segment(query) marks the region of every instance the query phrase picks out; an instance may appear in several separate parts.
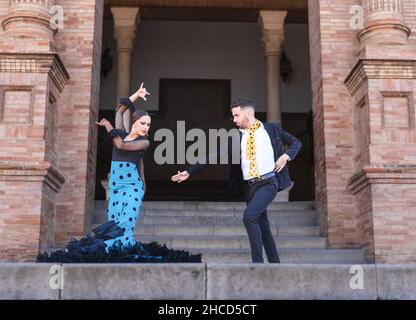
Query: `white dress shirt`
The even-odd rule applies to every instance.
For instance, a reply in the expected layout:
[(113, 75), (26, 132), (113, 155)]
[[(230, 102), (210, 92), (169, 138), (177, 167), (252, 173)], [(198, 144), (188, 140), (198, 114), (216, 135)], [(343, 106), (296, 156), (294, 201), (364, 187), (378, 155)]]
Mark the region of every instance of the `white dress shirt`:
[[(256, 161), (260, 176), (273, 171), (275, 167), (274, 154), (273, 149), (270, 138), (262, 123), (261, 122), (261, 126), (255, 132), (255, 145)], [(246, 154), (247, 140), (249, 135), (248, 130), (240, 129), (242, 133), (241, 146), (241, 166), (244, 180), (248, 180), (254, 178), (249, 176), (249, 168), (250, 160), (246, 159)]]

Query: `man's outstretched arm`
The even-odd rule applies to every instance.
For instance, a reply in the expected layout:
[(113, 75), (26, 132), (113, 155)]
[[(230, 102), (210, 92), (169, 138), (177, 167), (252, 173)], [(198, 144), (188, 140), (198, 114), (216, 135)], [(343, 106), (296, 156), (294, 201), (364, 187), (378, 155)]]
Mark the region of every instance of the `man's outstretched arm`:
[(190, 177), (191, 174), (194, 174), (203, 170), (209, 166), (209, 155), (207, 155), (206, 159), (205, 164), (197, 163), (194, 165), (188, 167), (187, 170), (180, 172), (180, 171), (175, 175), (171, 176), (171, 181), (179, 183), (186, 180)]
[[(205, 169), (209, 166), (214, 163), (216, 163), (215, 160), (211, 162), (211, 157), (212, 159), (213, 154), (207, 154), (204, 163), (199, 162), (195, 164), (190, 166), (184, 171), (180, 172), (180, 171), (175, 175), (171, 177), (171, 180), (175, 182), (179, 183), (186, 180), (192, 175), (197, 173)], [(218, 148), (217, 149), (217, 160), (221, 159), (221, 154), (224, 153), (228, 152), (228, 146), (222, 149)]]

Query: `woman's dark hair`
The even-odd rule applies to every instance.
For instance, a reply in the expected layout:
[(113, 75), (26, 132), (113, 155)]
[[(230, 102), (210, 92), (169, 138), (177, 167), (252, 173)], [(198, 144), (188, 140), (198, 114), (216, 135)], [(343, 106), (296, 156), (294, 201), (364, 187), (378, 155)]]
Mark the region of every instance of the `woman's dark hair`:
[(142, 117), (148, 115), (149, 115), (147, 111), (143, 110), (137, 110), (133, 112), (131, 116), (131, 125), (132, 125), (138, 120)]

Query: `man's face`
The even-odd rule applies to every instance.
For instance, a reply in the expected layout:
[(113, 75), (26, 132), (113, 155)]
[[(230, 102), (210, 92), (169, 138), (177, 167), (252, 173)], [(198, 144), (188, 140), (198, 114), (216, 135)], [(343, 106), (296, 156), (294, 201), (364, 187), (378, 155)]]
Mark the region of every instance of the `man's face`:
[(238, 127), (242, 129), (243, 129), (247, 128), (249, 121), (248, 109), (247, 108), (243, 109), (240, 107), (235, 107), (231, 109), (231, 110), (233, 118), (233, 121), (236, 125)]

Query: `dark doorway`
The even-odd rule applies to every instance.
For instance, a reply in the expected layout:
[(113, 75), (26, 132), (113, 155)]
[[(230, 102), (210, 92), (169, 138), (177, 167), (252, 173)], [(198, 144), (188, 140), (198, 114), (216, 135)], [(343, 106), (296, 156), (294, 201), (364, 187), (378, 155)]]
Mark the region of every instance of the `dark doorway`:
[[(160, 79), (159, 96), (159, 111), (152, 116), (152, 129), (150, 135), (152, 139), (152, 145), (145, 159), (145, 169), (148, 186), (147, 199), (214, 200), (223, 200), (228, 199), (228, 165), (214, 165), (191, 177), (186, 183), (179, 184), (170, 182), (170, 177), (179, 170), (184, 170), (188, 165), (178, 163), (178, 157), (182, 156), (184, 159), (183, 151), (177, 149), (178, 121), (185, 121), (185, 133), (194, 128), (202, 129), (208, 138), (208, 129), (228, 129), (233, 128), (229, 110), (230, 100), (231, 80), (173, 79)], [(155, 132), (163, 127), (169, 129), (174, 133), (175, 141), (175, 164), (158, 165), (154, 158), (154, 151), (162, 142), (153, 141)], [(186, 149), (195, 141), (186, 141)]]

